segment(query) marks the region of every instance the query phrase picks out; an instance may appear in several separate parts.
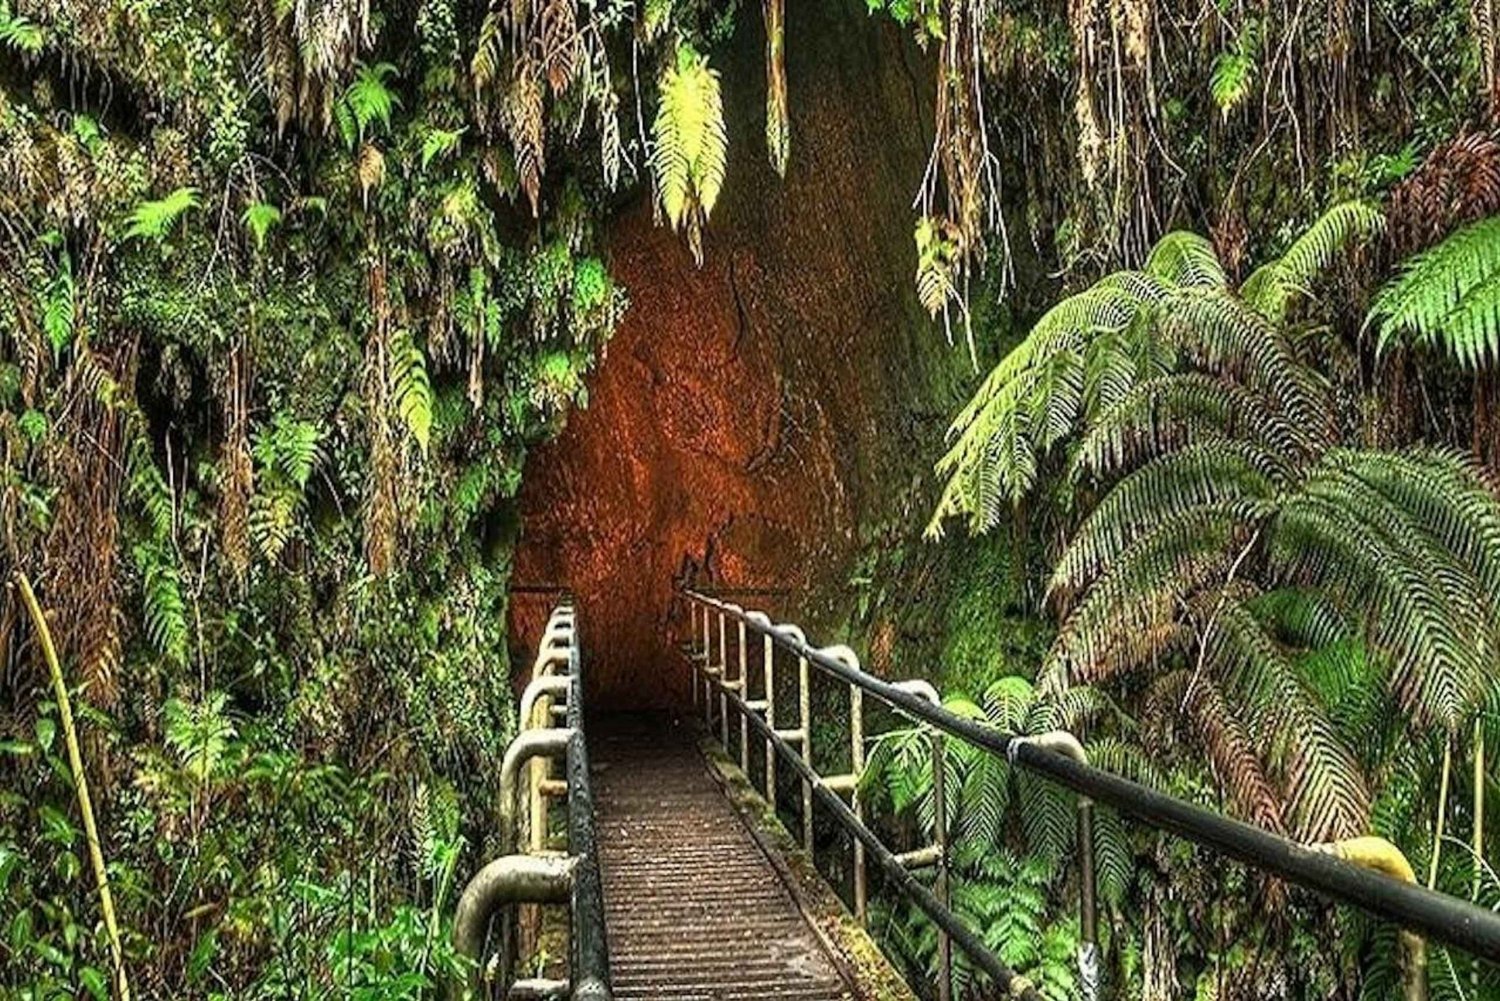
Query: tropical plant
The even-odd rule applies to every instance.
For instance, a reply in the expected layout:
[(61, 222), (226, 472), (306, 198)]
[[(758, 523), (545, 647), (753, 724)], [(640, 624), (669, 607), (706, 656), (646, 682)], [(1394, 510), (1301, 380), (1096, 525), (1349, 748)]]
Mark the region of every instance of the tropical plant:
[[(1171, 232), (1154, 246), (1141, 270), (1116, 272), (1049, 309), (1020, 344), (995, 367), (949, 428), (950, 447), (936, 467), (946, 484), (928, 531), (939, 536), (946, 518), (964, 516), (971, 531), (984, 532), (998, 524), (1006, 504), (1018, 501), (1035, 487), (1041, 462), (1085, 425), (1131, 398), (1137, 408), (1150, 401), (1136, 387), (1178, 369), (1185, 355), (1200, 353), (1220, 367), (1238, 366), (1235, 355), (1263, 351), (1264, 327), (1283, 318), (1287, 309), (1336, 258), (1340, 250), (1370, 236), (1382, 224), (1378, 211), (1362, 203), (1344, 203), (1329, 210), (1278, 259), (1256, 270), (1241, 291), (1243, 299), (1230, 295), (1226, 273), (1208, 240), (1191, 232)], [(1307, 373), (1268, 356), (1261, 359), (1277, 367), (1278, 391), (1293, 396), (1285, 401), (1294, 420), (1328, 420), (1310, 409)], [(1173, 384), (1178, 408), (1212, 406), (1211, 400)], [(1196, 322), (1180, 322), (1183, 311), (1190, 311)]]
[[(1077, 929), (1060, 911), (1065, 898), (1058, 891), (1072, 868), (1077, 847), (1073, 798), (1044, 779), (966, 741), (944, 741), (945, 803), (954, 909), (968, 926), (981, 931), (988, 947), (1019, 972), (1038, 982), (1046, 997), (1072, 997)], [(995, 678), (977, 703), (957, 696), (944, 702), (949, 710), (1009, 734), (1028, 735), (1060, 729), (1101, 734), (1085, 743), (1088, 754), (1122, 773), (1158, 786), (1163, 781), (1136, 743), (1111, 734), (1130, 733), (1135, 727), (1103, 693), (1081, 685), (1053, 696), (1041, 693), (1023, 676)], [(877, 812), (888, 812), (909, 826), (907, 837), (922, 846), (935, 839), (934, 781), (931, 732), (921, 726), (887, 730), (873, 742), (860, 793)], [(1117, 815), (1105, 809), (1096, 814), (1095, 843), (1101, 899), (1109, 906), (1122, 904), (1132, 869), (1131, 849)], [(938, 969), (934, 928), (912, 906), (903, 903), (891, 930), (898, 948), (933, 977)], [(982, 976), (967, 957), (955, 952), (955, 977), (961, 993), (976, 989)]]
[(1362, 830), (1368, 822), (1370, 779), (1297, 660), (1357, 641), (1414, 727), (1454, 733), (1487, 697), (1500, 622), (1491, 581), (1500, 563), (1500, 508), (1478, 468), (1457, 454), (1431, 448), (1390, 454), (1343, 445), (1329, 387), (1298, 354), (1283, 321), (1289, 301), (1348, 242), (1373, 228), (1378, 216), (1337, 206), (1276, 262), (1253, 275), (1240, 296), (1229, 292), (1207, 243), (1178, 233), (1158, 244), (1143, 273), (1114, 276), (1054, 309), (1001, 365), (955, 426), (960, 440), (943, 463), (951, 478), (940, 514), (965, 509), (980, 530), (997, 519), (1002, 488), (1018, 493), (1035, 482), (1036, 455), (1067, 441), (1066, 476), (1102, 488), (1100, 500), (1073, 533), (1052, 574), (1048, 592), (1064, 618), (1043, 673), (1049, 691), (1144, 672), (1151, 686), (1186, 710), (1237, 812), (1313, 840)]
[(1371, 311), (1370, 322), (1376, 326), (1382, 351), (1407, 342), (1440, 353), (1470, 371), (1493, 366), (1500, 361), (1500, 216), (1493, 216), (1467, 226), (1403, 263), (1399, 275), (1380, 292)]
[(685, 43), (678, 48), (675, 61), (666, 67), (659, 82), (660, 102), (653, 129), (650, 162), (662, 211), (674, 229), (685, 231), (695, 260), (702, 264), (702, 235), (723, 184), (727, 159), (727, 139), (718, 72), (709, 68), (707, 58)]

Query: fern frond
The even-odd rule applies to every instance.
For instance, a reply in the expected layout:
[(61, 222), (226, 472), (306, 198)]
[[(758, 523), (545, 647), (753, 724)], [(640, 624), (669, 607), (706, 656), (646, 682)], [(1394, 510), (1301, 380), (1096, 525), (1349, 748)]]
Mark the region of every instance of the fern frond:
[(1262, 447), (1257, 466), (1269, 476), (1311, 448), (1301, 429), (1285, 418), (1268, 399), (1234, 382), (1199, 373), (1165, 375), (1138, 383), (1096, 418), (1082, 438), (1072, 460), (1074, 475), (1104, 476), (1192, 444), (1238, 439)]
[(1111, 490), (1077, 530), (1056, 565), (1048, 585), (1049, 594), (1076, 592), (1113, 561), (1146, 529), (1169, 522), (1182, 513), (1208, 505), (1247, 500), (1264, 503), (1271, 501), (1277, 491), (1276, 480), (1285, 475), (1285, 465), (1270, 451), (1254, 443), (1220, 440), (1196, 442), (1147, 464), (1124, 478)]
[(425, 357), (414, 341), (409, 331), (399, 330), (393, 334), (388, 355), (390, 368), (391, 397), (396, 411), (424, 454), (428, 449), (433, 419), (433, 393), (427, 370)]
[(1459, 230), (1435, 246), (1403, 263), (1400, 274), (1378, 294), (1368, 321), (1377, 324), (1380, 350), (1385, 351), (1398, 342), (1408, 340), (1443, 352), (1468, 369), (1478, 369), (1500, 361), (1500, 216), (1493, 216)]
[(1322, 442), (1331, 441), (1335, 431), (1332, 409), (1326, 381), (1308, 366), (1301, 364), (1281, 330), (1241, 301), (1225, 293), (1186, 292), (1174, 296), (1165, 310), (1164, 334), (1208, 371), (1244, 382), (1247, 387), (1264, 393), (1293, 426)]
[(1295, 240), (1282, 257), (1257, 269), (1240, 289), (1241, 295), (1251, 307), (1273, 322), (1281, 322), (1297, 296), (1306, 296), (1314, 280), (1325, 272), (1354, 245), (1367, 241), (1381, 232), (1384, 226), (1384, 215), (1378, 207), (1368, 202), (1353, 200), (1334, 205)]
[(388, 82), (396, 76), (396, 66), (384, 62), (373, 65), (360, 65), (353, 80), (342, 98), (352, 117), (355, 130), (355, 139), (361, 142), (374, 133), (372, 127), (378, 125), (381, 131), (389, 132), (393, 109), (401, 105), (400, 98)]
[(707, 59), (687, 44), (679, 46), (675, 62), (666, 68), (659, 82), (660, 96), (649, 159), (663, 211), (674, 229), (687, 231), (695, 249), (695, 258), (701, 263), (701, 227), (706, 225), (723, 184), (727, 161), (727, 131), (724, 118), (718, 71), (709, 68)]
[(198, 188), (184, 187), (175, 190), (162, 199), (143, 202), (127, 216), (124, 240), (143, 239), (160, 240), (164, 238), (174, 223), (187, 212), (201, 205)]
[(178, 570), (167, 547), (157, 543), (141, 543), (133, 549), (134, 560), (141, 575), (142, 619), (146, 636), (157, 650), (173, 664), (181, 666), (188, 662), (190, 632), (187, 619), (187, 605), (182, 593)]
[(1067, 618), (1046, 659), (1072, 683), (1096, 684), (1160, 651), (1164, 643), (1180, 637), (1179, 618), (1182, 599), (1209, 583), (1221, 580), (1250, 535), (1250, 527), (1266, 514), (1265, 506), (1252, 501), (1233, 501), (1187, 508), (1170, 521), (1141, 534), (1095, 580), (1076, 609)]
[(1143, 271), (1173, 286), (1206, 289), (1227, 289), (1228, 279), (1210, 241), (1198, 234), (1187, 231), (1174, 231), (1163, 236), (1150, 251)]
[(1317, 696), (1307, 688), (1295, 668), (1241, 600), (1231, 598), (1219, 606), (1204, 647), (1216, 673), (1223, 681), (1226, 692), (1268, 747), (1263, 757), (1284, 785), (1288, 817), (1297, 836), (1304, 840), (1322, 840), (1350, 836), (1366, 828), (1370, 801), (1366, 783), (1357, 760), (1340, 738)]

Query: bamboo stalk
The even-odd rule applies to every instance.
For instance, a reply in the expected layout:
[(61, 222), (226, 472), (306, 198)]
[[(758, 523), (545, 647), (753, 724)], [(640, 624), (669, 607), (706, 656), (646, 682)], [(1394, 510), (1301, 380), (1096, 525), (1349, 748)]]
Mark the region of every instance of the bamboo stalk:
[(1477, 901), (1480, 887), (1484, 858), (1484, 826), (1485, 740), (1481, 718), (1476, 718), (1474, 726), (1474, 754), (1472, 780), (1473, 809), (1474, 813), (1473, 832), (1474, 872), (1471, 885), (1471, 899)]
[(1437, 814), (1434, 825), (1433, 847), (1429, 865), (1427, 888), (1434, 889), (1436, 881), (1442, 842), (1444, 833), (1446, 806), (1450, 781), (1453, 742), (1451, 736), (1446, 736), (1442, 763)]
[(88, 848), (114, 964), (117, 994), (121, 1001), (130, 1001), (131, 995), (118, 928), (101, 845), (99, 838), (66, 683), (64, 679), (51, 632), (28, 578), (22, 571), (16, 577), (22, 598), (34, 625), (51, 678), (56, 698), (79, 806), (82, 814)]

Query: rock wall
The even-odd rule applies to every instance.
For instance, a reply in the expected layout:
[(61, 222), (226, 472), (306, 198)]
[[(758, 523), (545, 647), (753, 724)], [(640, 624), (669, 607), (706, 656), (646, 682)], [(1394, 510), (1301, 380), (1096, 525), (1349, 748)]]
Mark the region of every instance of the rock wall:
[[(888, 19), (868, 17), (862, 3), (789, 4), (786, 36), (792, 139), (788, 176), (779, 180), (767, 164), (764, 137), (764, 41), (759, 18), (747, 10), (731, 43), (711, 58), (721, 68), (730, 136), (729, 176), (707, 234), (704, 266), (696, 269), (681, 239), (654, 224), (645, 196), (613, 223), (609, 241), (610, 270), (627, 286), (633, 302), (591, 384), (589, 407), (572, 415), (563, 434), (529, 459), (519, 503), (521, 530), (515, 580), (567, 586), (581, 602), (593, 706), (627, 707), (681, 704), (688, 695), (681, 665), (670, 649), (674, 585), (686, 581), (787, 588), (800, 619), (837, 615), (864, 525), (892, 515), (928, 470), (953, 407), (970, 382), (967, 356), (949, 345), (915, 300), (912, 197), (926, 164), (931, 138), (932, 65)], [(516, 601), (512, 634), (518, 652), (534, 643), (541, 603)]]

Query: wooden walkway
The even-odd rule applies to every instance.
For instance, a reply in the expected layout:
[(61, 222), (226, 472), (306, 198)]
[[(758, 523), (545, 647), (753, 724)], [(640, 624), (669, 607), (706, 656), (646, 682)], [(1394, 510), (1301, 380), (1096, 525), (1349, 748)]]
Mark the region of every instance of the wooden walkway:
[(664, 716), (645, 715), (601, 720), (590, 725), (599, 844), (615, 998), (684, 1001), (840, 1001), (854, 996), (777, 872), (711, 774), (689, 727)]

